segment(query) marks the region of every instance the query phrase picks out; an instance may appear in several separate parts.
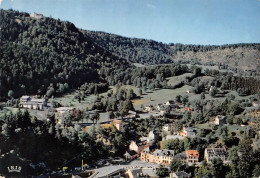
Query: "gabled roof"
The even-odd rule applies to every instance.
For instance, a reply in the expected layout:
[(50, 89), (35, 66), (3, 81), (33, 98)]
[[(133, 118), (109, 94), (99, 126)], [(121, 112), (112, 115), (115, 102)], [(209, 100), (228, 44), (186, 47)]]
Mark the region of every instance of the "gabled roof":
[(224, 148), (206, 148), (205, 150), (211, 158), (211, 156), (216, 156), (218, 157), (221, 156), (225, 156), (226, 154), (226, 149)]
[(216, 118), (220, 120), (221, 120), (226, 118), (226, 116), (220, 115), (219, 114)]
[(131, 156), (138, 154), (135, 152), (137, 151), (131, 150), (127, 151), (127, 153)]
[(153, 153), (153, 155), (158, 156), (174, 156), (174, 150), (165, 150), (167, 149), (162, 150), (156, 149)]
[(178, 176), (176, 177), (183, 178), (187, 178), (191, 177), (191, 175), (183, 171), (179, 171), (181, 172), (176, 172), (174, 173)]
[(186, 159), (187, 157), (186, 153), (179, 153), (174, 156), (176, 159)]
[(175, 104), (174, 100), (169, 100), (168, 102), (171, 104)]
[(26, 99), (30, 98), (30, 96), (22, 96), (21, 99)]
[(192, 156), (193, 157), (197, 157), (198, 159), (199, 155), (199, 152), (196, 150), (188, 150), (186, 151), (187, 157)]

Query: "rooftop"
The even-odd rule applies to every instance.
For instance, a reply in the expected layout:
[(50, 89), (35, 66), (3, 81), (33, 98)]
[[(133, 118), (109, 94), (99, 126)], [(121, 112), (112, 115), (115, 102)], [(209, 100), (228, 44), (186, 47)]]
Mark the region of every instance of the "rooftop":
[(176, 175), (180, 178), (187, 178), (191, 177), (191, 175), (183, 171), (179, 171), (181, 172), (175, 172)]
[(224, 148), (206, 148), (205, 150), (208, 154), (210, 156), (222, 156), (226, 155), (226, 149)]
[(199, 157), (199, 152), (196, 150), (187, 150), (186, 152), (187, 156), (198, 157)]
[(187, 157), (186, 153), (179, 153), (174, 156), (176, 159), (186, 159)]
[(153, 153), (153, 155), (158, 156), (174, 156), (174, 150), (165, 150), (167, 149), (162, 150), (156, 149)]
[(218, 115), (217, 118), (220, 120), (227, 118), (226, 117), (222, 115)]

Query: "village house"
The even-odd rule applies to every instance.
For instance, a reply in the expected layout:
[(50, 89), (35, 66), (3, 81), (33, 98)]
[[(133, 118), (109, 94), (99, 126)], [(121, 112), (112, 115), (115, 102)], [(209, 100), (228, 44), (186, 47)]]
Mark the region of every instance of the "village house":
[(148, 137), (147, 141), (150, 143), (158, 139), (159, 137), (160, 136), (153, 131), (150, 131)]
[(128, 115), (123, 117), (125, 119), (131, 119), (136, 118), (136, 112), (135, 111), (131, 111), (131, 109), (128, 113)]
[(140, 155), (140, 160), (147, 162), (150, 162), (150, 154), (151, 154), (149, 146), (144, 149), (143, 150)]
[(191, 176), (191, 174), (189, 174), (183, 171), (179, 171), (181, 172), (174, 172), (170, 173), (169, 178), (190, 178)]
[(154, 107), (151, 105), (149, 105), (145, 107), (145, 111), (150, 112), (154, 110)]
[(115, 126), (117, 129), (117, 130), (122, 132), (124, 129), (122, 120), (116, 119), (115, 118), (112, 122)]
[(196, 150), (187, 150), (186, 153), (187, 159), (187, 163), (190, 164), (197, 164), (199, 161), (199, 152)]
[(133, 150), (129, 150), (131, 151), (126, 151), (126, 154), (125, 152), (124, 156), (126, 160), (131, 160), (138, 156), (138, 154)]
[(212, 159), (213, 160), (218, 158), (221, 159), (224, 163), (227, 162), (227, 153), (225, 148), (206, 148), (204, 153), (204, 157), (207, 163), (212, 163)]
[(162, 131), (165, 132), (170, 132), (171, 128), (170, 124), (167, 124), (163, 126)]
[(77, 108), (69, 107), (60, 107), (55, 109), (56, 111), (55, 116), (59, 118), (63, 116), (65, 114), (63, 113), (70, 112), (71, 112)]
[(47, 100), (43, 98), (42, 99), (32, 98), (29, 96), (23, 96), (20, 98), (20, 102), (19, 106), (22, 108), (32, 109), (39, 110), (43, 110), (45, 106), (46, 108), (47, 106)]
[(167, 107), (165, 104), (160, 103), (160, 104), (157, 105), (156, 109), (161, 112), (165, 112)]
[(167, 101), (165, 105), (168, 106), (170, 106), (171, 109), (175, 109), (176, 108), (176, 104), (175, 104), (174, 100), (170, 100), (168, 101)]
[(219, 115), (215, 117), (215, 124), (221, 126), (225, 124), (226, 124), (226, 117), (221, 115)]
[(153, 163), (168, 165), (170, 165), (171, 162), (174, 158), (174, 150), (165, 150), (167, 149), (162, 150), (156, 149), (152, 154), (149, 149), (150, 148), (148, 148), (144, 149), (141, 153), (141, 157), (139, 158), (143, 161)]
[(187, 162), (187, 154), (185, 153), (179, 153), (175, 155), (174, 158), (174, 159), (178, 160), (183, 164)]
[[(111, 126), (111, 122), (109, 121), (103, 121), (105, 122), (100, 122), (98, 123), (101, 128), (104, 129), (109, 129)], [(85, 127), (84, 129), (87, 134), (89, 128), (95, 124), (91, 123), (82, 123), (84, 124), (80, 123), (78, 124), (82, 127), (86, 126)]]
[(157, 177), (156, 173), (156, 169), (152, 168), (134, 168), (132, 169), (128, 169), (125, 174), (127, 174), (125, 175), (129, 178), (144, 178), (153, 177), (151, 178)]
[(138, 154), (140, 154), (147, 146), (148, 148), (148, 144), (146, 142), (136, 141), (131, 141), (130, 145), (129, 146), (129, 150), (133, 150), (134, 151)]
[(194, 109), (190, 107), (186, 107), (185, 110), (188, 111), (193, 111)]
[(27, 102), (31, 100), (31, 97), (29, 96), (23, 96), (20, 98), (20, 102)]
[(185, 127), (184, 126), (181, 132), (181, 135), (187, 137), (185, 136), (191, 137), (195, 137), (196, 135), (195, 130), (191, 128)]
[(131, 111), (130, 109), (129, 113), (129, 117), (136, 117), (136, 112), (135, 111)]

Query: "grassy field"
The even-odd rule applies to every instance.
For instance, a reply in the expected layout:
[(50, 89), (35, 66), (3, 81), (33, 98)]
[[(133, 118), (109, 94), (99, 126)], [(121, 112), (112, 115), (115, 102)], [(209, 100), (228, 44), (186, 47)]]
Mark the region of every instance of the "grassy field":
[(187, 73), (177, 76), (167, 78), (168, 81), (167, 82), (168, 85), (172, 85), (173, 86), (185, 80), (186, 77), (194, 75), (191, 73)]
[[(167, 102), (169, 100), (174, 100), (177, 95), (188, 96), (190, 101), (196, 100), (200, 100), (200, 94), (190, 93), (186, 92), (194, 88), (185, 84), (183, 87), (175, 89), (156, 89), (153, 91), (148, 90), (141, 95), (140, 98), (132, 100), (135, 109), (140, 110), (142, 105), (146, 106), (147, 105), (154, 105)], [(78, 109), (83, 110), (90, 109), (95, 100), (97, 96), (93, 95), (86, 96), (85, 99), (80, 102), (76, 99), (75, 100), (75, 95), (77, 95), (77, 91), (72, 93), (65, 95), (61, 97), (57, 97), (52, 99), (49, 99), (48, 103), (55, 101), (66, 107), (74, 107)], [(185, 73), (185, 74), (178, 76), (168, 78), (168, 85), (174, 85), (184, 80), (186, 76), (191, 76), (193, 73)], [(31, 115), (35, 116), (39, 118), (46, 118), (48, 111), (44, 111), (30, 110)], [(0, 119), (3, 117), (4, 113), (10, 111), (14, 113), (17, 111), (17, 108), (11, 108), (7, 107), (0, 111)], [(212, 98), (209, 94), (205, 94), (207, 100), (217, 100), (221, 102), (225, 100), (226, 96)], [(232, 94), (235, 96), (235, 100), (247, 99), (252, 96), (240, 97), (235, 91), (231, 91), (227, 94)], [(132, 89), (138, 96), (139, 88), (129, 85), (125, 85), (121, 87), (128, 89)], [(100, 121), (108, 121), (108, 113), (100, 113), (100, 117), (101, 117)], [(111, 89), (114, 93), (117, 88), (111, 86), (109, 91), (108, 91), (104, 93), (98, 95), (100, 96), (106, 96)], [(204, 76), (201, 78), (207, 80), (213, 77)]]
[(135, 109), (140, 109), (141, 105), (148, 105), (150, 104), (155, 105), (160, 103), (164, 103), (168, 101), (173, 99), (174, 100), (177, 95), (185, 95), (187, 94), (186, 91), (192, 89), (193, 87), (186, 85), (183, 86), (183, 87), (176, 89), (160, 89), (153, 91), (146, 92), (146, 93), (141, 96), (141, 99), (139, 99), (133, 100), (133, 102)]
[(93, 103), (93, 101), (94, 101), (96, 97), (93, 95), (91, 95), (87, 97), (79, 103), (79, 101), (78, 100), (74, 98), (77, 93), (75, 91), (75, 93), (67, 95), (65, 95), (62, 97), (54, 98), (54, 99), (50, 99), (49, 102), (53, 102), (51, 101), (54, 100), (54, 101), (59, 103), (63, 106), (68, 107), (74, 107), (80, 109), (84, 109), (89, 108), (91, 107), (91, 103)]

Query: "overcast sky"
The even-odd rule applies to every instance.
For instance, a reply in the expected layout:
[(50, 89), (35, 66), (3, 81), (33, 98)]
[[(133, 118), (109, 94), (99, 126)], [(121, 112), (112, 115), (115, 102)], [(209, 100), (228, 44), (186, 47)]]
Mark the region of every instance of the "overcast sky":
[(30, 13), (35, 12), (41, 13), (46, 16), (50, 16), (73, 22), (77, 27), (90, 30), (101, 31), (117, 34), (129, 37), (133, 37), (151, 39), (167, 43), (202, 44), (219, 44), (242, 43), (260, 43), (260, 0), (0, 0), (0, 7), (4, 9), (12, 9)]

